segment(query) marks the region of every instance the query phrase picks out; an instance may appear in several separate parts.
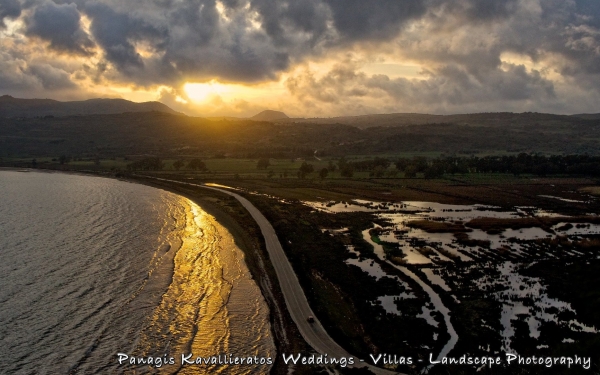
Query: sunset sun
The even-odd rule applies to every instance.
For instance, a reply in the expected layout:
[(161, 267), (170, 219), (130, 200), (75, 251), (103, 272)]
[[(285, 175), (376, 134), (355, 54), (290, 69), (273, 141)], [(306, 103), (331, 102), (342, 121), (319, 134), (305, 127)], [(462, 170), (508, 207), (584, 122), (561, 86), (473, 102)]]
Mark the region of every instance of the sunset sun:
[(186, 83), (183, 87), (186, 94), (192, 101), (197, 102), (203, 102), (210, 98), (211, 96), (224, 94), (229, 93), (232, 91), (231, 87), (214, 81), (212, 81), (205, 83)]

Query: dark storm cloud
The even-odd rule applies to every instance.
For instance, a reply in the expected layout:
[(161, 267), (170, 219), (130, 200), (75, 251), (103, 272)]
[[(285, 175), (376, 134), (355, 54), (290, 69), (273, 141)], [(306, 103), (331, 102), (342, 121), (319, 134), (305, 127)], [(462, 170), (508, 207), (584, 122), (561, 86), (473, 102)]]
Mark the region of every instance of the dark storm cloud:
[(160, 61), (163, 71), (173, 68), (177, 76), (182, 79), (201, 79), (219, 78), (223, 80), (251, 82), (275, 78), (276, 74), (289, 68), (292, 62), (314, 53), (313, 48), (325, 39), (327, 32), (327, 7), (316, 1), (292, 1), (256, 0), (251, 2), (241, 1), (221, 1), (224, 15), (218, 12), (216, 2), (207, 0), (202, 1), (196, 0), (166, 11), (166, 20), (169, 25), (177, 25), (169, 28), (169, 41), (163, 50), (164, 54)]
[(21, 60), (16, 61), (7, 53), (0, 52), (0, 90), (10, 93), (26, 93), (38, 92), (42, 90), (54, 91), (74, 88), (77, 86), (71, 81), (69, 73), (61, 69), (54, 67), (47, 63), (35, 62), (27, 63)]
[(570, 61), (561, 68), (562, 73), (571, 76), (575, 76), (591, 74), (596, 75), (600, 74), (600, 2), (587, 0), (576, 0), (575, 6), (567, 7), (563, 6), (563, 12), (557, 14), (553, 13), (551, 8), (544, 8), (545, 14), (548, 20), (554, 22), (551, 27), (546, 28), (552, 33), (546, 38), (544, 47), (549, 51), (559, 53)]
[(6, 92), (10, 92), (16, 90), (31, 88), (35, 87), (35, 79), (26, 73), (25, 71), (27, 67), (22, 61), (16, 61), (10, 54), (0, 51), (0, 89)]
[(517, 10), (518, 0), (468, 0), (466, 3), (465, 15), (473, 20), (484, 21), (506, 18), (512, 14)]
[(261, 40), (264, 36), (245, 30), (248, 25), (248, 20), (241, 16), (247, 13), (231, 9), (229, 15), (235, 19), (229, 27), (223, 27), (220, 22), (220, 17), (214, 1), (200, 1), (196, 0), (188, 2), (167, 12), (168, 23), (175, 26), (169, 28), (169, 40), (162, 50), (163, 55), (158, 63), (162, 71), (172, 71), (172, 76), (182, 79), (195, 77), (207, 79), (218, 77), (230, 80), (240, 80), (244, 81), (265, 78), (274, 69), (286, 67), (286, 56), (277, 56), (275, 50), (268, 42)]
[[(294, 63), (319, 53), (330, 47), (347, 46), (359, 40), (385, 40), (395, 36), (406, 22), (423, 14), (427, 10), (421, 0), (382, 0), (374, 4), (356, 0), (287, 0), (224, 0), (219, 3), (223, 10), (221, 15), (214, 0), (194, 0), (178, 2), (172, 0), (116, 3), (79, 1), (80, 7), (92, 20), (91, 33), (109, 61), (127, 77), (141, 84), (170, 83), (191, 79), (202, 80), (217, 78), (222, 80), (251, 82), (275, 78), (277, 74), (288, 69)], [(136, 47), (139, 43), (152, 45), (155, 56), (143, 58)]]
[(2, 0), (0, 3), (0, 29), (5, 28), (5, 21), (4, 23), (5, 18), (11, 18), (13, 19), (19, 17), (21, 13), (21, 6), (18, 0)]
[(91, 31), (97, 43), (101, 46), (105, 53), (108, 60), (114, 64), (119, 69), (124, 71), (130, 68), (142, 68), (144, 64), (142, 58), (135, 48), (132, 42), (141, 41), (148, 41), (150, 45), (154, 45), (159, 44), (164, 39), (166, 31), (160, 29), (144, 20), (125, 13), (121, 13), (116, 11), (106, 4), (98, 2), (89, 2), (84, 7), (84, 11), (92, 20), (91, 27)]
[[(540, 0), (542, 15), (535, 19), (521, 17), (523, 3), (515, 0), (457, 0), (451, 1), (429, 0), (383, 0), (372, 2), (357, 0), (223, 0), (221, 14), (215, 0), (172, 1), (88, 2), (80, 0), (81, 8), (92, 20), (91, 32), (108, 60), (127, 78), (144, 85), (158, 83), (174, 84), (187, 80), (203, 80), (214, 79), (250, 82), (272, 79), (295, 63), (321, 54), (331, 48), (348, 48), (361, 41), (382, 42), (396, 40), (404, 48), (403, 54), (432, 61), (450, 61), (475, 70), (485, 67), (499, 67), (501, 54), (506, 51), (516, 51), (537, 59), (545, 53), (556, 52), (573, 61), (560, 69), (566, 74), (575, 74), (580, 71), (593, 73), (597, 66), (597, 57), (589, 54), (596, 46), (595, 37), (587, 28), (577, 26), (596, 23), (598, 8), (595, 2), (580, 0), (575, 6), (554, 0)], [(428, 50), (402, 39), (404, 27), (413, 20), (423, 20), (444, 28), (452, 18), (456, 24), (439, 35), (417, 34), (421, 40), (441, 38), (441, 46), (449, 34), (475, 23), (481, 26), (480, 31), (496, 39), (483, 49), (474, 47)], [(153, 57), (142, 57), (138, 51), (139, 43), (152, 46)], [(493, 23), (502, 34), (494, 35)], [(597, 13), (580, 16), (586, 12)]]
[(374, 1), (352, 0), (325, 0), (325, 2), (331, 8), (336, 29), (346, 39), (352, 40), (373, 39), (387, 39), (396, 34), (402, 27), (406, 21), (413, 19), (424, 14), (427, 11), (424, 0), (382, 0)]
[(577, 13), (582, 15), (586, 15), (592, 17), (591, 22), (597, 26), (600, 26), (600, 2), (596, 0), (576, 0)]
[[(329, 9), (320, 1), (307, 0), (295, 1), (259, 0), (251, 0), (251, 9), (256, 11), (260, 16), (262, 23), (262, 29), (276, 45), (285, 48), (288, 43), (292, 43), (302, 51), (308, 47), (312, 47), (324, 38), (327, 34), (327, 23), (329, 16)], [(297, 36), (301, 33), (305, 34), (303, 40), (299, 40)]]
[(31, 64), (27, 70), (36, 78), (38, 83), (46, 90), (51, 91), (74, 88), (77, 86), (71, 81), (69, 74), (63, 70), (55, 68), (47, 64)]
[(27, 35), (37, 37), (50, 42), (50, 48), (58, 51), (86, 55), (91, 54), (89, 50), (93, 45), (87, 34), (81, 29), (81, 18), (79, 13), (75, 4), (68, 4), (58, 5), (53, 2), (49, 1), (43, 3), (35, 8), (31, 16), (26, 19), (26, 31)]

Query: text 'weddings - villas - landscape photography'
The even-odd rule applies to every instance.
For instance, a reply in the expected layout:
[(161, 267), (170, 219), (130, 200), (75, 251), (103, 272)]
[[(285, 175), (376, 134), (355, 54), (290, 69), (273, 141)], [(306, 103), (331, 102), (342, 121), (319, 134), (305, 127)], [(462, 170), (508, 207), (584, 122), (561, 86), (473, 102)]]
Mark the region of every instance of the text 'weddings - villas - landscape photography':
[(600, 374), (600, 0), (0, 0), (0, 374), (321, 375), (455, 375)]

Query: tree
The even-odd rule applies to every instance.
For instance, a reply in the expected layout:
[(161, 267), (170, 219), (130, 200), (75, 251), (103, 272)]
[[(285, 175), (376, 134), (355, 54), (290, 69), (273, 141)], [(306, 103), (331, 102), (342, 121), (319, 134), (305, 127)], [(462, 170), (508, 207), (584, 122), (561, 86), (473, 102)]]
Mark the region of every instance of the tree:
[(400, 171), (404, 171), (406, 167), (410, 164), (410, 161), (408, 159), (402, 158), (400, 159), (398, 159), (395, 164), (397, 169)]
[(319, 176), (321, 179), (325, 179), (327, 176), (329, 172), (327, 168), (322, 168), (319, 172)]
[(184, 162), (182, 160), (178, 160), (173, 163), (173, 167), (178, 171), (184, 166)]
[(416, 168), (416, 172), (424, 172), (428, 167), (428, 165), (427, 158), (420, 156), (414, 156), (411, 165), (415, 167)]
[(407, 178), (415, 178), (417, 174), (417, 168), (412, 165), (408, 165), (404, 170), (404, 177)]
[(345, 163), (346, 164), (342, 164), (340, 167), (341, 176), (344, 177), (350, 178), (353, 176), (354, 170), (353, 166), (351, 164)]
[(340, 170), (340, 171), (348, 164), (347, 161), (343, 155), (338, 161), (337, 165)]
[(387, 171), (386, 173), (388, 177), (396, 177), (398, 175), (399, 171), (398, 169), (394, 168), (392, 169)]
[(384, 167), (383, 168), (384, 170), (388, 168), (391, 164), (391, 161), (385, 158), (375, 157), (374, 161), (373, 159), (373, 164), (375, 168), (378, 166)]
[(314, 167), (313, 165), (306, 162), (303, 162), (298, 172), (299, 179), (300, 178), (305, 178), (306, 176), (314, 171)]
[(207, 169), (205, 163), (200, 159), (193, 159), (188, 162), (187, 168), (190, 169), (198, 171), (198, 170), (202, 171), (206, 171)]
[(373, 171), (373, 175), (376, 177), (383, 177), (386, 170), (386, 167), (385, 167), (381, 165), (377, 165), (374, 169)]
[(270, 166), (270, 162), (268, 158), (261, 158), (260, 160), (259, 158), (257, 165), (257, 169), (266, 169)]
[(164, 165), (160, 159), (156, 157), (150, 157), (152, 158), (147, 158), (136, 161), (131, 163), (127, 165), (127, 170), (140, 170), (147, 171), (152, 170), (156, 171), (157, 170), (162, 170)]
[(444, 172), (444, 171), (441, 165), (435, 164), (425, 170), (424, 173), (424, 177), (429, 179), (432, 178), (438, 178), (443, 176)]

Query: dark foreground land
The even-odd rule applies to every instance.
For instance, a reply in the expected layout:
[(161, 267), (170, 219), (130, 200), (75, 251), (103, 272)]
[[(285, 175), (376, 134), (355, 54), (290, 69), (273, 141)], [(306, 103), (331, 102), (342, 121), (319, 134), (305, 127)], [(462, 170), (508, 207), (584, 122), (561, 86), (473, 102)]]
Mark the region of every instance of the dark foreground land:
[[(513, 318), (510, 351), (526, 356), (591, 356), (591, 368), (556, 366), (506, 366), (482, 367), (479, 374), (597, 373), (600, 369), (600, 335), (594, 330), (600, 326), (600, 293), (597, 288), (600, 281), (600, 232), (571, 236), (565, 227), (565, 220), (586, 229), (599, 224), (600, 202), (593, 194), (598, 194), (598, 182), (590, 178), (522, 176), (490, 174), (460, 175), (435, 179), (413, 178), (248, 178), (193, 171), (139, 171), (120, 174), (122, 178), (170, 190), (193, 199), (231, 230), (246, 255), (246, 261), (268, 302), (279, 353), (300, 352), (310, 353), (310, 348), (304, 343), (287, 312), (258, 228), (246, 211), (233, 198), (197, 187), (155, 180), (146, 176), (196, 183), (215, 183), (231, 187), (251, 201), (272, 223), (313, 309), (331, 336), (349, 352), (367, 360), (370, 354), (384, 353), (413, 358), (413, 365), (390, 365), (386, 367), (408, 373), (419, 373), (431, 354), (434, 360), (450, 338), (447, 325), (423, 288), (393, 265), (402, 266), (413, 272), (438, 295), (451, 314), (451, 323), (459, 338), (448, 357), (505, 355), (503, 316), (508, 305), (521, 310)], [(436, 235), (441, 233), (454, 236), (453, 245), (459, 255), (472, 255), (467, 261), (445, 250), (441, 245), (412, 239), (409, 245), (379, 240), (388, 232), (401, 239), (405, 234), (375, 212), (348, 212), (332, 213), (314, 209), (303, 202), (346, 203), (352, 207), (352, 199), (386, 203), (389, 207), (406, 201), (420, 201), (459, 205), (479, 204), (493, 206), (499, 211), (513, 210), (517, 207), (532, 207), (554, 214), (549, 216), (526, 215), (509, 219), (442, 220), (438, 218), (408, 221), (407, 226)], [(521, 231), (537, 227), (548, 232), (548, 238), (529, 240), (508, 239), (505, 247), (496, 248), (484, 240), (470, 240), (468, 234), (479, 229), (492, 235), (509, 230)], [(429, 371), (433, 374), (474, 374), (479, 366), (438, 366)], [(348, 260), (379, 266), (386, 276), (375, 278)], [(432, 261), (427, 264), (412, 264), (403, 260), (413, 248)], [(400, 314), (390, 313), (378, 299), (383, 296), (403, 296), (393, 301)], [(430, 270), (442, 277), (449, 290), (435, 283), (424, 274)], [(375, 254), (372, 242), (381, 244), (390, 263), (383, 261)], [(297, 373), (326, 373), (318, 367), (296, 366)], [(278, 360), (272, 373), (283, 374), (289, 370)], [(512, 274), (502, 281), (507, 263)], [(349, 374), (364, 370), (342, 369)], [(365, 229), (369, 234), (371, 243), (364, 238)], [(432, 320), (424, 319), (428, 309)], [(518, 284), (514, 292), (511, 279)]]
[[(350, 352), (364, 358), (374, 353), (388, 353), (427, 361), (431, 352), (434, 360), (450, 337), (441, 315), (430, 305), (430, 297), (415, 281), (377, 257), (361, 233), (376, 224), (385, 229), (390, 224), (374, 213), (366, 212), (327, 213), (301, 203), (305, 201), (348, 202), (357, 198), (378, 202), (424, 201), (451, 204), (479, 204), (496, 206), (498, 211), (524, 207), (533, 207), (556, 214), (551, 217), (523, 217), (493, 220), (474, 219), (466, 223), (454, 223), (432, 220), (414, 221), (409, 224), (434, 233), (458, 234), (454, 243), (464, 254), (477, 254), (470, 260), (462, 260), (429, 243), (412, 243), (413, 248), (429, 248), (449, 256), (445, 260), (423, 251), (433, 261), (428, 265), (402, 263), (403, 249), (398, 244), (381, 242), (389, 258), (414, 272), (437, 293), (451, 312), (451, 323), (460, 338), (449, 356), (459, 357), (464, 354), (475, 356), (501, 355), (504, 359), (502, 315), (507, 302), (530, 308), (514, 319), (511, 352), (532, 356), (589, 356), (592, 361), (591, 369), (535, 366), (482, 368), (480, 373), (593, 373), (599, 369), (600, 336), (596, 333), (572, 327), (572, 321), (592, 329), (599, 326), (600, 293), (597, 289), (600, 267), (600, 232), (570, 237), (555, 228), (569, 217), (574, 225), (592, 226), (600, 223), (597, 216), (588, 214), (600, 212), (600, 200), (589, 193), (597, 193), (596, 181), (586, 178), (552, 178), (501, 176), (456, 176), (450, 179), (254, 179), (219, 178), (192, 173), (162, 172), (153, 174), (165, 178), (197, 183), (212, 182), (235, 188), (257, 206), (272, 223), (315, 312), (332, 337)], [(138, 173), (133, 178), (141, 182), (165, 187), (192, 197), (206, 196), (196, 201), (204, 206), (208, 203), (228, 213), (230, 222), (223, 223), (247, 235), (239, 237), (255, 243), (247, 261), (259, 281), (269, 264), (258, 240), (260, 236), (247, 214), (235, 202), (225, 196), (208, 198), (202, 189), (146, 179)], [(514, 228), (544, 228), (555, 237), (513, 242), (499, 249), (483, 241), (470, 241), (462, 236), (475, 228), (484, 230), (491, 234)], [(523, 295), (515, 294), (506, 283), (489, 283), (489, 279), (501, 278), (500, 268), (506, 264), (515, 265), (514, 273), (522, 283)], [(389, 276), (376, 279), (346, 261), (358, 257), (376, 264)], [(398, 295), (411, 294), (410, 298), (395, 300), (399, 315), (389, 313), (377, 301), (379, 297)], [(429, 373), (475, 373), (475, 366), (436, 366)], [(425, 276), (426, 269), (436, 269), (452, 291), (445, 290)], [(569, 310), (550, 306), (546, 312), (540, 302), (547, 300), (569, 304)], [(532, 317), (554, 315), (557, 319), (539, 319), (540, 327), (532, 331), (528, 325)], [(401, 365), (388, 367), (408, 373), (418, 372), (423, 367)], [(422, 318), (423, 306), (429, 306), (437, 327)], [(294, 329), (288, 317), (280, 326)], [(262, 255), (264, 264), (258, 267), (256, 255)], [(371, 238), (377, 242), (379, 232), (370, 231)], [(285, 311), (282, 301), (275, 311)], [(310, 373), (316, 368), (300, 368)]]

